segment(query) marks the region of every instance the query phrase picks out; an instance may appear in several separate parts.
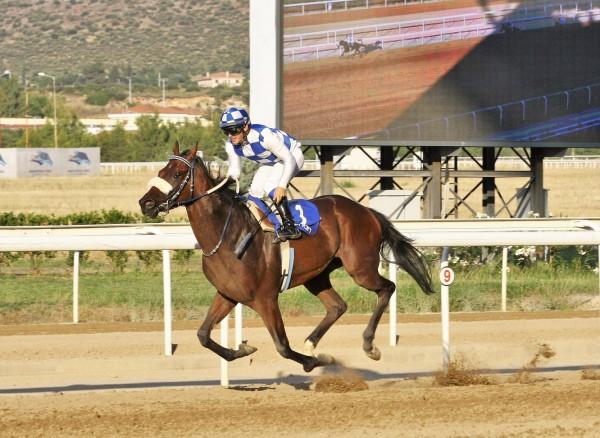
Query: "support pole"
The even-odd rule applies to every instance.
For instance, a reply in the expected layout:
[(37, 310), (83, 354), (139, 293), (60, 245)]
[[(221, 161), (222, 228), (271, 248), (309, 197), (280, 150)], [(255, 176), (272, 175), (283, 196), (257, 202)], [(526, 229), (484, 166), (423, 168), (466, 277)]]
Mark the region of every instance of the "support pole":
[(77, 324), (79, 322), (78, 311), (79, 287), (79, 251), (74, 251), (73, 258), (73, 323)]
[[(229, 314), (220, 322), (220, 336), (221, 346), (228, 349), (228, 342)], [(226, 387), (229, 385), (228, 366), (228, 361), (222, 358), (220, 359), (221, 377), (221, 386)]]
[(449, 285), (453, 282), (454, 276), (452, 269), (448, 267), (448, 258), (450, 247), (444, 247), (442, 253), (441, 268), (440, 272), (441, 290), (442, 337), (443, 363), (443, 368), (446, 373), (449, 369), (450, 357), (450, 341), (449, 318)]
[(242, 342), (242, 304), (238, 303), (235, 308), (235, 348), (238, 348), (239, 346)]
[(165, 355), (171, 356), (173, 351), (172, 338), (172, 311), (171, 280), (170, 253), (169, 250), (162, 250), (163, 262), (163, 282), (164, 304), (164, 333)]
[[(390, 340), (390, 346), (397, 346), (397, 288), (390, 298), (389, 307), (389, 318)], [(394, 259), (393, 253), (390, 252), (389, 274), (389, 278), (396, 286), (397, 280), (397, 267), (395, 263), (391, 263)]]
[(508, 253), (508, 249), (505, 245), (502, 249), (502, 290), (501, 305), (501, 309), (504, 313), (506, 311), (507, 291), (507, 274), (508, 270), (507, 261)]

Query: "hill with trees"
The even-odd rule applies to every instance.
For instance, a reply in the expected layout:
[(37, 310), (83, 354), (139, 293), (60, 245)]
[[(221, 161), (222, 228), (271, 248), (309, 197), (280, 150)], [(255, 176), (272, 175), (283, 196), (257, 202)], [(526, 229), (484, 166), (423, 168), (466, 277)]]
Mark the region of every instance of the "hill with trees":
[[(204, 127), (198, 122), (178, 126), (161, 124), (157, 114), (142, 117), (138, 122), (138, 132), (126, 132), (120, 128), (94, 136), (86, 132), (78, 118), (105, 117), (113, 109), (145, 102), (159, 102), (166, 88), (168, 96), (184, 106), (198, 105), (198, 97), (206, 96), (211, 108), (210, 117), (218, 117), (220, 108), (230, 102), (248, 102), (248, 84), (238, 87), (199, 88), (195, 79), (209, 72), (222, 71), (239, 72), (248, 78), (249, 62), (249, 4), (243, 0), (82, 0), (24, 1), (11, 0), (2, 2), (0, 18), (0, 72), (6, 72), (0, 78), (0, 117), (46, 117), (52, 120), (54, 100), (51, 93), (55, 84), (57, 93), (58, 147), (101, 147), (102, 161), (147, 161), (164, 160), (170, 152), (164, 147), (177, 139), (187, 146), (198, 141), (207, 158), (222, 156), (222, 136), (217, 126)], [(49, 147), (53, 145), (54, 128), (48, 124), (41, 129), (17, 130), (2, 129), (2, 147)], [(130, 82), (135, 100), (128, 102)], [(43, 71), (47, 77), (38, 76)]]
[(138, 83), (157, 83), (158, 74), (168, 79), (171, 86), (184, 84), (191, 77), (204, 74), (208, 71), (229, 71), (247, 74), (249, 66), (249, 4), (243, 0), (11, 0), (4, 0), (0, 17), (0, 71), (9, 70), (16, 75), (31, 77), (42, 71), (57, 77), (57, 84), (68, 85), (85, 82), (112, 83), (130, 76)]

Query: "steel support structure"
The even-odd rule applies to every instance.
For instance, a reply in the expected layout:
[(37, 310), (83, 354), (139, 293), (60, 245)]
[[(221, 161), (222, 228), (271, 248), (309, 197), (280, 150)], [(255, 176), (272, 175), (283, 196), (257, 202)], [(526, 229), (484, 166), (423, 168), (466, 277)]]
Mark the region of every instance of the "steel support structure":
[[(457, 217), (458, 206), (466, 207), (474, 217), (479, 211), (490, 217), (498, 217), (501, 213), (513, 218), (519, 209), (518, 202), (524, 202), (515, 194), (507, 198), (500, 193), (496, 184), (496, 178), (527, 178), (522, 190), (528, 195), (533, 213), (543, 218), (547, 210), (545, 203), (543, 158), (563, 154), (569, 145), (556, 143), (551, 145), (531, 142), (485, 142), (481, 143), (469, 142), (413, 142), (366, 140), (301, 140), (305, 152), (313, 149), (320, 160), (320, 170), (301, 171), (300, 177), (320, 177), (319, 194), (332, 194), (335, 186), (342, 188), (335, 178), (377, 178), (377, 189), (390, 190), (400, 187), (395, 178), (419, 178), (421, 183), (418, 189), (422, 194), (422, 219), (433, 219)], [(379, 160), (371, 160), (378, 165), (376, 170), (335, 170), (352, 148), (368, 148), (379, 148)], [(525, 164), (525, 170), (496, 169), (496, 162), (503, 149), (509, 149), (511, 153)], [(457, 163), (456, 156), (469, 157), (475, 170), (459, 169)], [(416, 159), (422, 163), (419, 169), (400, 169), (400, 163)], [(479, 190), (481, 194), (482, 206), (474, 206), (468, 197)], [(454, 203), (444, 210), (444, 197), (449, 193)], [(458, 185), (468, 188), (467, 194), (461, 196), (458, 191)]]

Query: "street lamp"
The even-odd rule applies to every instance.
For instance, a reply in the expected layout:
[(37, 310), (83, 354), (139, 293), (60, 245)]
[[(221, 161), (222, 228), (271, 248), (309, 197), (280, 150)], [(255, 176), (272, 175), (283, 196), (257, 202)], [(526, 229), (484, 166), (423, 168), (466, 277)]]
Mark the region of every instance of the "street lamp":
[(22, 76), (18, 76), (23, 80), (25, 88), (25, 146), (27, 149), (29, 145), (28, 124), (28, 90), (29, 80)]
[[(1, 115), (1, 103), (0, 105), (0, 150), (2, 147), (2, 132)], [(0, 78), (3, 76), (8, 75), (9, 79), (13, 76), (9, 70), (5, 70), (0, 76)]]
[(162, 81), (162, 106), (165, 107), (165, 84), (167, 80), (168, 82), (168, 78), (161, 78), (160, 81)]
[(58, 146), (57, 133), (57, 129), (56, 96), (56, 89), (55, 80), (56, 78), (54, 76), (48, 75), (42, 72), (41, 72), (37, 74), (39, 75), (38, 76), (48, 77), (52, 79), (53, 83), (53, 87), (54, 119), (54, 145), (56, 149)]
[(129, 103), (131, 106), (132, 102), (132, 79), (131, 77), (127, 77), (127, 78), (129, 82)]

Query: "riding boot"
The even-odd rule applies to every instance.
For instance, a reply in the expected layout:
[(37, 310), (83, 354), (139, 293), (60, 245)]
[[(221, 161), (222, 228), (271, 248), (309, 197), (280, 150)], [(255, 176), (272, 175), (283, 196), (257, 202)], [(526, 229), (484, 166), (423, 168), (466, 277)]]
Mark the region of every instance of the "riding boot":
[(287, 197), (283, 197), (280, 203), (275, 205), (280, 215), (281, 219), (281, 225), (274, 240), (274, 243), (278, 243), (283, 242), (287, 240), (293, 240), (301, 238), (301, 233), (296, 227), (293, 220), (291, 212), (289, 208)]

